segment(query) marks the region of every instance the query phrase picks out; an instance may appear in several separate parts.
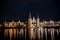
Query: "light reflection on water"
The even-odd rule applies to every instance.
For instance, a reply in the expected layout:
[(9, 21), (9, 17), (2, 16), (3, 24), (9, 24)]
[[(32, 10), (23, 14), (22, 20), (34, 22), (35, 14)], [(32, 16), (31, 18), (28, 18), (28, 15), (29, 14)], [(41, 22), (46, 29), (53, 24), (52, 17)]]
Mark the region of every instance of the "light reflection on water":
[[(17, 39), (17, 40), (48, 40), (49, 36), (48, 36), (48, 32), (51, 38), (50, 38), (50, 40), (55, 40), (56, 37), (55, 37), (55, 31), (54, 28), (53, 29), (47, 29), (46, 27), (44, 30), (43, 28), (36, 28), (36, 29), (31, 28), (27, 30), (27, 29), (4, 29), (4, 37), (7, 38), (9, 37), (9, 40), (13, 40), (14, 39), (14, 40)], [(56, 35), (58, 34), (59, 35), (59, 33), (58, 30), (56, 29), (56, 33), (58, 33)], [(45, 36), (45, 39), (44, 39)], [(44, 36), (44, 35), (46, 35)], [(50, 32), (50, 33), (49, 32)], [(28, 39), (27, 39), (28, 38)]]
[(14, 38), (14, 39), (18, 37), (20, 38), (21, 36), (22, 38), (25, 37), (26, 39), (26, 29), (4, 29), (4, 37), (8, 38), (9, 35), (10, 39), (11, 40), (12, 40), (13, 36)]
[(4, 37), (7, 37), (7, 39), (9, 34), (10, 40), (12, 40), (12, 37), (16, 38), (19, 37), (19, 38), (22, 37), (23, 39), (23, 36), (26, 40), (28, 34), (29, 38), (29, 40), (35, 40), (36, 36), (37, 36), (39, 40), (40, 38), (40, 28), (36, 29), (30, 28), (32, 29), (28, 29), (29, 31), (27, 33), (27, 29), (4, 29)]

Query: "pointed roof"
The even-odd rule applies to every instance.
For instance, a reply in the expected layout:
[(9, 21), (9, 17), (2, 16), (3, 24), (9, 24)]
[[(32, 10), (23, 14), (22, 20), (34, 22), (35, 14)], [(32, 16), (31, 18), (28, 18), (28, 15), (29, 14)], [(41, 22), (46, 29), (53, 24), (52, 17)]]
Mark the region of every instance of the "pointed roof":
[(20, 22), (20, 21), (21, 20), (17, 21)]
[(33, 22), (36, 22), (35, 17), (33, 17)]
[(20, 23), (20, 20), (17, 22)]
[(11, 21), (14, 22), (14, 20)]
[(31, 18), (31, 10), (29, 13), (29, 18)]
[(37, 13), (37, 17), (39, 20), (39, 13)]
[(35, 20), (35, 17), (33, 17), (33, 20)]

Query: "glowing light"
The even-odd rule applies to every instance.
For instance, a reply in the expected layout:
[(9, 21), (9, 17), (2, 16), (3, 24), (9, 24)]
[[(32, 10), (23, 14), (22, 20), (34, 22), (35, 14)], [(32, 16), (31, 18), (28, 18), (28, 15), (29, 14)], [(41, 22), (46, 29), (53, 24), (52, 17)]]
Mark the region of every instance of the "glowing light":
[(43, 26), (43, 22), (41, 22), (40, 25)]
[(49, 22), (45, 21), (43, 22), (46, 24)]
[(50, 20), (50, 23), (54, 23), (54, 21)]

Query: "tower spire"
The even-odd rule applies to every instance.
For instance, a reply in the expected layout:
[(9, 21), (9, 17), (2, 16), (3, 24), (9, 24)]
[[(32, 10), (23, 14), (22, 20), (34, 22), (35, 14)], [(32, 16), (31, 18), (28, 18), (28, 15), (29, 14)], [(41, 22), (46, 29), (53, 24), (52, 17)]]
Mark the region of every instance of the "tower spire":
[(29, 13), (29, 18), (31, 18), (31, 10)]
[(37, 15), (37, 18), (39, 18), (39, 12)]

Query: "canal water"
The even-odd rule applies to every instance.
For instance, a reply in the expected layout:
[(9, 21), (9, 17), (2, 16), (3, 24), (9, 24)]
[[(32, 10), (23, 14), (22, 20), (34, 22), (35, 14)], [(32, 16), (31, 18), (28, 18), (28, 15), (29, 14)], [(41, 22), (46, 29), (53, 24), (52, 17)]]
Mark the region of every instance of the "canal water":
[(26, 29), (21, 28), (17, 29), (19, 28), (11, 29), (13, 28), (7, 29), (0, 29), (0, 40), (60, 40), (60, 28), (45, 28), (42, 27), (38, 28), (24, 28)]

